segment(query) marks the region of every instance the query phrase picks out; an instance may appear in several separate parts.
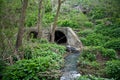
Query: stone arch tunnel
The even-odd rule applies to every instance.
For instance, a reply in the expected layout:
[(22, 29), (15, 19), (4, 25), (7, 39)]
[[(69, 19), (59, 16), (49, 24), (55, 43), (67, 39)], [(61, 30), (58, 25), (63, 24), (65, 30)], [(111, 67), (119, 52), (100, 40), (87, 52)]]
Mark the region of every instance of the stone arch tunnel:
[[(55, 34), (55, 40), (54, 38), (55, 43), (60, 44), (66, 44), (67, 42), (67, 38), (65, 34), (61, 31), (60, 30), (56, 30), (54, 36)], [(36, 31), (32, 31), (29, 33), (29, 37), (32, 38), (37, 38), (38, 34), (38, 32)]]
[[(72, 29), (73, 28), (65, 27), (59, 27), (61, 28), (56, 28), (55, 35), (54, 33), (55, 37), (54, 42), (58, 43), (56, 44), (60, 44), (69, 45), (75, 47), (81, 50), (82, 50), (83, 46), (82, 47), (82, 42), (81, 42), (76, 34)], [(29, 38), (37, 38), (38, 32), (38, 31), (37, 27), (33, 27), (35, 28), (30, 28), (28, 32), (29, 34)], [(50, 36), (51, 28), (45, 28), (47, 29), (43, 29), (42, 32), (42, 37), (43, 39), (47, 39), (49, 41), (51, 37)]]
[[(56, 30), (54, 36), (55, 34), (55, 38), (54, 41), (58, 44), (63, 44), (67, 43), (67, 38), (65, 34), (61, 31), (60, 30)], [(32, 31), (29, 33), (29, 37), (32, 38), (37, 38), (38, 34), (38, 32), (36, 31)]]

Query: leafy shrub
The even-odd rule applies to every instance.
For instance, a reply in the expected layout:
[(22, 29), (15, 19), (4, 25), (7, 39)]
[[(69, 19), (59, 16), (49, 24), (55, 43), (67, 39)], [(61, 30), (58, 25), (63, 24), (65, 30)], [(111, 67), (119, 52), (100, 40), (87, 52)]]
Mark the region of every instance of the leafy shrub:
[[(24, 54), (25, 55), (25, 59), (37, 58), (36, 57), (45, 57), (45, 56), (50, 56), (51, 55), (51, 56), (55, 56), (58, 57), (58, 58), (55, 59), (59, 59), (59, 58), (62, 58), (60, 56), (63, 55), (65, 53), (65, 47), (64, 46), (61, 46), (56, 44), (44, 43), (43, 44), (34, 44), (34, 45), (29, 45), (24, 48), (24, 52), (26, 53)], [(58, 56), (59, 55), (59, 56)]]
[[(27, 45), (22, 49), (20, 50), (24, 51), (24, 58), (26, 59), (18, 61), (13, 65), (12, 66), (8, 66), (4, 72), (3, 80), (22, 80), (20, 79), (25, 80), (41, 80), (45, 79), (46, 80), (55, 79), (50, 76), (55, 74), (55, 72), (49, 74), (47, 72), (53, 72), (51, 71), (61, 70), (59, 69), (63, 66), (64, 62), (62, 55), (65, 53), (65, 48), (66, 47), (55, 44), (45, 43), (44, 42), (40, 44), (37, 43), (39, 42), (35, 42)], [(43, 76), (46, 74), (47, 74), (49, 75)], [(55, 77), (54, 75), (53, 77)], [(6, 77), (7, 76), (9, 77)]]
[(92, 33), (94, 34), (89, 34), (86, 38), (86, 43), (85, 41), (86, 44), (84, 45), (89, 46), (103, 46), (104, 43), (109, 40), (109, 37), (105, 36), (101, 35), (103, 34), (98, 34)]
[(42, 39), (41, 37), (40, 42), (41, 43), (48, 43), (48, 40), (46, 39)]
[(86, 44), (87, 41), (85, 37), (80, 37), (80, 39), (83, 45), (87, 45)]
[(104, 20), (103, 19), (99, 19), (94, 22), (98, 25), (101, 24), (103, 25), (104, 24)]
[(80, 62), (80, 66), (81, 68), (85, 68), (86, 66), (90, 65), (91, 62), (87, 60), (86, 60), (82, 57), (80, 57), (79, 62)]
[(95, 68), (98, 69), (99, 69), (100, 65), (98, 62), (94, 61), (93, 62), (92, 61), (90, 65)]
[(46, 13), (45, 15), (44, 13), (43, 20), (43, 26), (46, 27), (51, 26), (51, 24), (54, 20), (54, 17), (55, 15), (51, 13)]
[(90, 46), (86, 48), (83, 50), (83, 51), (81, 56), (85, 58), (83, 59), (87, 59), (91, 61), (95, 61), (96, 59), (96, 55), (97, 53), (101, 54), (103, 58), (106, 58), (110, 60), (111, 59), (117, 59), (117, 54), (115, 50), (113, 49), (107, 49), (103, 47), (99, 46), (92, 46), (94, 47)]
[(45, 13), (51, 12), (52, 10), (52, 5), (50, 4), (52, 4), (50, 0), (47, 0), (45, 3), (45, 7), (44, 5), (45, 9)]
[(85, 23), (84, 21), (84, 26), (89, 28), (93, 27), (93, 23), (91, 22), (86, 21)]
[(92, 50), (89, 48), (85, 49), (84, 49), (81, 55), (83, 58), (91, 61), (95, 61), (96, 60), (96, 56), (93, 51), (94, 50)]
[[(105, 70), (104, 72), (105, 65), (102, 64), (105, 64), (106, 61), (116, 59), (117, 58), (115, 50), (111, 49), (107, 49), (101, 46), (88, 46), (84, 48), (81, 55), (80, 54), (79, 63), (78, 65), (80, 66), (79, 70), (83, 72), (83, 74), (92, 74), (101, 76), (105, 75)], [(102, 63), (98, 61), (104, 61)]]
[(4, 73), (3, 80), (22, 80), (20, 79), (25, 80), (39, 80), (46, 77), (42, 76), (40, 76), (39, 73), (42, 72), (54, 70), (59, 69), (59, 66), (56, 61), (52, 60), (51, 57), (47, 56), (48, 57), (39, 57), (35, 59), (27, 60), (21, 60), (15, 63), (14, 65), (10, 66), (7, 67)]
[[(38, 7), (37, 6), (36, 7), (37, 3), (30, 1), (30, 5), (32, 6), (28, 6), (27, 12), (26, 15), (27, 13), (26, 17), (27, 15), (26, 20), (26, 24), (25, 22), (26, 26), (31, 27), (36, 26), (37, 20), (38, 10), (37, 12)], [(52, 10), (51, 2), (48, 0), (46, 0), (45, 4), (43, 5), (46, 5), (44, 11), (45, 9), (45, 15), (43, 17), (43, 22), (42, 20), (43, 23), (41, 24), (45, 25), (45, 23), (46, 23), (48, 27), (48, 23), (52, 22), (54, 18), (52, 14), (50, 13)]]
[(96, 24), (95, 31), (97, 33), (98, 33), (102, 34), (106, 36), (108, 36), (112, 38), (119, 38), (120, 36), (120, 30), (119, 26), (115, 25), (116, 24), (112, 25), (109, 25), (107, 26), (103, 24), (98, 24), (97, 26)]
[(83, 75), (85, 76), (81, 76), (75, 80), (115, 80), (113, 79), (109, 79), (105, 78), (97, 77), (90, 75)]
[(94, 32), (92, 31), (94, 30), (88, 29), (81, 31), (78, 33), (81, 37), (85, 37), (90, 34)]
[(114, 23), (119, 26), (120, 24), (120, 18), (118, 17), (119, 18), (115, 18)]
[(103, 47), (99, 46), (95, 46), (97, 47), (92, 47), (95, 53), (96, 52), (97, 53), (98, 51), (101, 55), (102, 54), (103, 57), (105, 58), (112, 59), (116, 59), (117, 58), (117, 54), (115, 50), (113, 49), (107, 49)]
[(66, 27), (78, 28), (79, 26), (77, 22), (71, 20), (65, 19), (67, 20), (59, 20), (58, 23), (59, 26)]
[[(86, 68), (88, 66), (95, 69), (99, 69), (100, 65), (98, 62), (94, 61), (91, 62), (91, 61), (83, 59), (80, 60), (80, 65), (82, 68)], [(81, 58), (83, 58), (82, 56)]]
[(36, 24), (37, 20), (37, 16), (35, 11), (33, 14), (33, 12), (29, 14), (28, 15), (26, 18), (26, 23), (25, 23), (27, 27), (32, 27)]
[(43, 18), (43, 21), (47, 23), (49, 23), (53, 22), (54, 18), (54, 14), (48, 13), (46, 13)]
[(120, 39), (115, 39), (111, 40), (106, 43), (105, 43), (104, 47), (107, 48), (114, 49), (118, 51), (120, 50)]
[(38, 57), (44, 57), (49, 56), (54, 60), (60, 64), (60, 67), (63, 66), (63, 60), (64, 62), (62, 55), (66, 54), (65, 53), (65, 48), (66, 47), (62, 46), (55, 44), (45, 43), (41, 44), (37, 44), (25, 46), (27, 47), (25, 48), (24, 49), (25, 55), (24, 53), (25, 59), (34, 59)]
[(116, 51), (113, 49), (107, 49), (103, 48), (101, 52), (101, 53), (103, 56), (104, 57), (111, 59), (116, 59), (117, 58)]
[(108, 61), (106, 64), (106, 69), (105, 67), (106, 73), (108, 76), (108, 77), (113, 78), (116, 80), (119, 80), (120, 78), (120, 61), (118, 60), (111, 60), (113, 61)]
[[(1, 60), (5, 60), (8, 64), (10, 61), (10, 59), (6, 59), (9, 57), (13, 54), (14, 50), (13, 50), (15, 42), (15, 37), (17, 37), (13, 35), (17, 33), (17, 29), (16, 28), (15, 29), (13, 25), (13, 27), (7, 26), (10, 28), (1, 29), (0, 32), (0, 53), (1, 57), (0, 55), (0, 62), (3, 62)], [(8, 41), (9, 39), (9, 43), (8, 45)], [(2, 63), (0, 63), (1, 65), (2, 67)], [(11, 48), (10, 49), (10, 47), (11, 47)], [(4, 57), (3, 58), (3, 56), (4, 56)]]
[(119, 37), (120, 39), (120, 28), (117, 28), (113, 29), (110, 33), (111, 35), (109, 36), (117, 38)]
[(3, 74), (3, 70), (5, 69), (6, 65), (4, 61), (0, 59), (0, 80), (2, 78)]
[(89, 53), (85, 53), (84, 55), (84, 52), (82, 56), (87, 59), (91, 61), (97, 60), (96, 59), (96, 58), (95, 54)]
[(93, 19), (101, 19), (105, 17), (105, 14), (104, 9), (100, 8), (96, 8), (98, 7), (94, 8), (90, 13), (90, 15), (91, 15)]

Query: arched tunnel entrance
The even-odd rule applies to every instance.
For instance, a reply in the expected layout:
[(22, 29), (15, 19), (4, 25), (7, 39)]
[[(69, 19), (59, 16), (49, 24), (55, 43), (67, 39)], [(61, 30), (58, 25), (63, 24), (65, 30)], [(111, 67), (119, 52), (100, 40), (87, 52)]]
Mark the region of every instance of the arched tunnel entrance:
[(31, 31), (29, 34), (30, 38), (37, 38), (38, 34), (39, 33), (35, 31)]
[(63, 44), (67, 43), (67, 38), (64, 33), (58, 30), (56, 30), (55, 33), (55, 40), (54, 41), (59, 44)]

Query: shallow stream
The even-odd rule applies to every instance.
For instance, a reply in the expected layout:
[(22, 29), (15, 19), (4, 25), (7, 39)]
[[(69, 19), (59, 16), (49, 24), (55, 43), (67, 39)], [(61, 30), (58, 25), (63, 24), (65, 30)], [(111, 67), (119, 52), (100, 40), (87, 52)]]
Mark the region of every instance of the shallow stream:
[(66, 58), (65, 56), (65, 66), (63, 70), (63, 74), (60, 79), (61, 80), (74, 80), (81, 75), (77, 72), (77, 62), (79, 58), (80, 52), (77, 52), (69, 54)]

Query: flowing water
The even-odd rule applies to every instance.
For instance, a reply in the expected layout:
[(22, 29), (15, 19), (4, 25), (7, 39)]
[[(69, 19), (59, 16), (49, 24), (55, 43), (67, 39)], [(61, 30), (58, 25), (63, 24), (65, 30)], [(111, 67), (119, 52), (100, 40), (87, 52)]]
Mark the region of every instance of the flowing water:
[(63, 70), (63, 74), (61, 78), (59, 79), (62, 80), (74, 80), (81, 75), (77, 72), (77, 61), (79, 57), (80, 53), (81, 52), (74, 52), (76, 53), (72, 53), (68, 55), (65, 59), (65, 66)]

